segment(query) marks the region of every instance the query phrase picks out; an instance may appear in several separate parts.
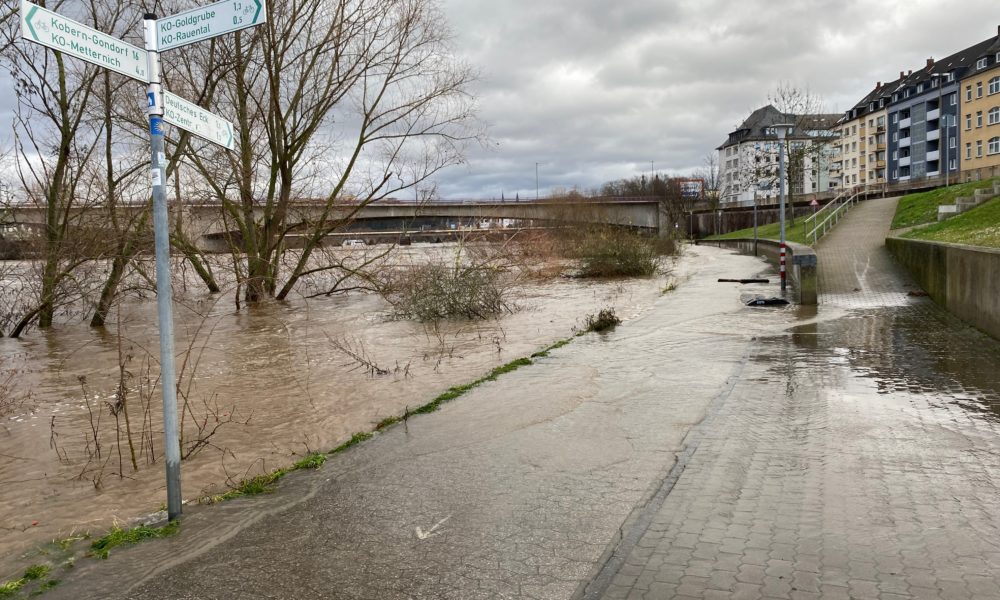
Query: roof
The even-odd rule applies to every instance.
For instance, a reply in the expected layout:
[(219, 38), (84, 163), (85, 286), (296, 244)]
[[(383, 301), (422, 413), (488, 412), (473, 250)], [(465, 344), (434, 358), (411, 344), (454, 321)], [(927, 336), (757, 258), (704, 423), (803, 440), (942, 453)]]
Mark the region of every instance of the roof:
[[(824, 113), (798, 115), (780, 111), (770, 103), (752, 112), (737, 129), (730, 134), (728, 140), (721, 145), (717, 149), (744, 142), (762, 140), (776, 140), (776, 135), (771, 133), (765, 131), (775, 125), (789, 123), (795, 125), (796, 129), (806, 128), (807, 131), (826, 130), (836, 125), (841, 115)], [(810, 136), (803, 134), (796, 135), (793, 131), (789, 138), (809, 138)]]

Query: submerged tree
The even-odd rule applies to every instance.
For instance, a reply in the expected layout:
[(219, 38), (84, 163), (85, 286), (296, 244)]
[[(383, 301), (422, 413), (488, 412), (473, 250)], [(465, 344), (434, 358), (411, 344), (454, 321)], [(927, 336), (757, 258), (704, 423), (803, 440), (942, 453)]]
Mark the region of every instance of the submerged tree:
[[(221, 59), (234, 67), (221, 83), (216, 98), (232, 108), (240, 138), (235, 152), (209, 160), (203, 154), (189, 156), (222, 205), (223, 226), (230, 231), (236, 274), (248, 302), (287, 297), (303, 277), (344, 267), (335, 256), (320, 257), (324, 238), (347, 223), (364, 206), (426, 181), (442, 168), (461, 162), (464, 143), (481, 135), (475, 127), (472, 99), (467, 90), (474, 73), (450, 55), (446, 30), (436, 4), (428, 0), (283, 0), (271, 4), (267, 26), (237, 34), (218, 49)], [(287, 253), (293, 236), (298, 252)]]

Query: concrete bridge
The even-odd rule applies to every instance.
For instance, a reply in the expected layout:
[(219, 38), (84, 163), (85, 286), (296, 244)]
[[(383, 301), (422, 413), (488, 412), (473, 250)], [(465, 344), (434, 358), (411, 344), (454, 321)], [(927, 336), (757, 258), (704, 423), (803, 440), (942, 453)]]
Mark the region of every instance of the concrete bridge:
[[(541, 223), (600, 223), (637, 228), (664, 234), (675, 226), (665, 205), (653, 198), (602, 198), (567, 201), (499, 202), (476, 202), (374, 203), (360, 207), (346, 204), (336, 206), (327, 217), (328, 221), (344, 219), (359, 223), (398, 225), (397, 230), (411, 229), (409, 224), (417, 219), (495, 220), (509, 219), (537, 225)], [(179, 225), (198, 246), (207, 250), (217, 249), (237, 228), (218, 204), (184, 204), (170, 209), (172, 223)], [(38, 231), (44, 226), (45, 208), (37, 206), (16, 206), (0, 212), (0, 227), (9, 233)], [(291, 204), (287, 222), (295, 230), (308, 231), (309, 225), (320, 219), (326, 207), (323, 203), (304, 201)], [(77, 226), (101, 228), (107, 224), (107, 208), (99, 206), (71, 210), (70, 221)], [(149, 207), (136, 205), (118, 208), (121, 221), (136, 218)], [(263, 208), (256, 208), (256, 218), (263, 217)]]

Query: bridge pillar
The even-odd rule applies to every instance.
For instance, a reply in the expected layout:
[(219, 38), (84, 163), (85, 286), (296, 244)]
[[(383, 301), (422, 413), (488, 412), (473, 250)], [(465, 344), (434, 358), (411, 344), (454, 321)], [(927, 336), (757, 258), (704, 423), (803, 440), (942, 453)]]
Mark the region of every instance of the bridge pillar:
[(657, 228), (659, 237), (664, 238), (669, 237), (673, 235), (674, 223), (667, 209), (667, 203), (663, 201), (659, 201), (657, 207)]

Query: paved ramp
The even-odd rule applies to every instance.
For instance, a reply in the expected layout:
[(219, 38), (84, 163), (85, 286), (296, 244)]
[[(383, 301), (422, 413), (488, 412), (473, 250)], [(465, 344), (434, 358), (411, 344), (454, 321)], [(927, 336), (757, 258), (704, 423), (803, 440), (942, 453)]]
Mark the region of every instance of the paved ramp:
[(819, 258), (819, 290), (821, 303), (856, 308), (905, 305), (908, 301), (907, 292), (915, 288), (910, 279), (896, 264), (885, 248), (884, 241), (889, 232), (899, 198), (887, 198), (862, 202), (853, 208), (833, 231), (820, 241), (817, 250)]

